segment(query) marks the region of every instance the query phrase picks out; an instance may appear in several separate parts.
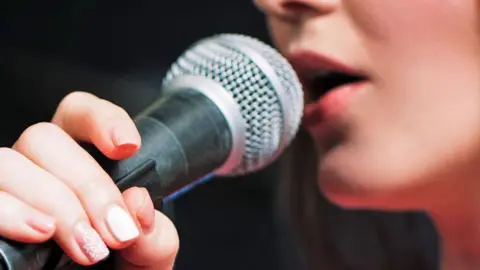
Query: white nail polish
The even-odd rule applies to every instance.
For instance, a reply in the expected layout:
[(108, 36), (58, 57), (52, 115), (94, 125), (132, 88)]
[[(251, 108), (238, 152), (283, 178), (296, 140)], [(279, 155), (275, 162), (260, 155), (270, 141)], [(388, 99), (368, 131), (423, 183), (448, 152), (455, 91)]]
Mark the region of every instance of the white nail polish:
[(139, 232), (136, 225), (131, 217), (125, 210), (118, 206), (114, 206), (109, 208), (106, 219), (109, 227), (111, 231), (118, 240), (123, 242), (131, 240), (139, 236)]

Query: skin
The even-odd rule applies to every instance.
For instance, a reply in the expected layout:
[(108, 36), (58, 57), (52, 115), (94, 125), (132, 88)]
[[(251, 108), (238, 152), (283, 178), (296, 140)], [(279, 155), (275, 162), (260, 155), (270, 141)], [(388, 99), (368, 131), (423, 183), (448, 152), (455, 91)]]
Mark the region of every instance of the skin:
[(334, 147), (328, 147), (316, 128), (309, 129), (322, 156), (318, 165), (319, 171), (318, 182), (322, 192), (334, 203), (347, 208), (362, 208), (388, 210), (424, 210), (432, 217), (441, 235), (443, 243), (443, 269), (477, 269), (480, 265), (480, 211), (478, 199), (480, 168), (480, 83), (479, 2), (475, 0), (436, 0), (412, 1), (349, 0), (257, 0), (256, 4), (266, 15), (273, 39), (279, 50), (286, 56), (302, 50), (311, 50), (335, 59), (368, 76), (369, 81), (365, 88), (355, 94), (346, 110), (330, 124), (341, 126), (341, 138)]
[[(65, 97), (59, 105), (51, 122), (35, 124), (25, 130), (11, 148), (0, 148), (0, 206), (0, 219), (7, 222), (0, 222), (0, 236), (25, 243), (40, 243), (53, 238), (70, 258), (82, 265), (91, 265), (98, 262), (85, 255), (75, 240), (75, 226), (80, 221), (85, 221), (98, 233), (102, 241), (110, 248), (118, 251), (117, 269), (127, 270), (144, 269), (171, 270), (178, 248), (178, 236), (172, 222), (160, 212), (155, 210), (150, 196), (145, 189), (134, 187), (121, 193), (107, 174), (85, 150), (76, 143), (82, 141), (93, 143), (103, 154), (112, 159), (124, 159), (134, 154), (141, 145), (141, 139), (133, 121), (123, 109), (105, 100), (84, 92), (74, 92)], [(120, 241), (108, 228), (105, 218), (108, 206), (113, 204), (118, 205), (129, 213), (139, 232), (138, 236), (127, 241)]]

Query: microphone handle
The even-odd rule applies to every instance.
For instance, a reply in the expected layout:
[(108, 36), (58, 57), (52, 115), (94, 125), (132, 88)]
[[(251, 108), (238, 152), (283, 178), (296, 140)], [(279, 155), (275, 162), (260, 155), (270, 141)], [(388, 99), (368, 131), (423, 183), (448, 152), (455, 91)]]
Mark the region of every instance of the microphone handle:
[[(109, 160), (93, 147), (89, 151), (109, 174), (118, 187), (122, 191), (134, 186), (146, 187), (158, 209), (164, 198), (175, 196), (177, 192), (187, 189), (192, 185), (209, 175), (216, 169), (223, 165), (229, 156), (232, 145), (232, 135), (228, 123), (216, 104), (203, 94), (193, 89), (183, 89), (161, 97), (134, 120), (142, 138), (142, 147), (133, 157), (118, 161)], [(40, 244), (23, 244), (0, 238), (0, 270), (28, 270), (54, 269), (63, 255), (59, 247), (52, 241)]]

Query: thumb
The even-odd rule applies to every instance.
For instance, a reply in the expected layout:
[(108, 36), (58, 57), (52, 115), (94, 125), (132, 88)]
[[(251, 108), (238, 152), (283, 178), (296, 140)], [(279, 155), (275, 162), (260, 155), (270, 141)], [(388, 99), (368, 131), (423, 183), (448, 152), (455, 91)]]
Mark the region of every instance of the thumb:
[(172, 270), (179, 246), (179, 241), (177, 232), (173, 223), (162, 213), (154, 210), (152, 201), (146, 189), (142, 188), (131, 188), (123, 193), (124, 200), (131, 213), (136, 216), (140, 227), (142, 228), (142, 234), (133, 244), (126, 248), (119, 251), (117, 264), (121, 270), (146, 270), (150, 269), (161, 270)]

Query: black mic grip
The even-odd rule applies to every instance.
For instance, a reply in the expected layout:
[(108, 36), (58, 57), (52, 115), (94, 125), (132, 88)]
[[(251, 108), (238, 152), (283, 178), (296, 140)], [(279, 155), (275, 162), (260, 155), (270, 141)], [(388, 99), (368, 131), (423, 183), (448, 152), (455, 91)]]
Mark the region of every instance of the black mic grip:
[(141, 186), (147, 188), (153, 200), (166, 197), (186, 186), (207, 175), (224, 164), (228, 158), (232, 147), (232, 134), (228, 123), (223, 114), (214, 102), (200, 92), (193, 89), (180, 89), (176, 92), (169, 94), (158, 100), (137, 117), (135, 121), (142, 138), (142, 148), (132, 157), (124, 160), (116, 161), (109, 160), (102, 156), (95, 156), (122, 191), (134, 186)]
[[(115, 161), (108, 159), (97, 150), (92, 147), (88, 150), (109, 174), (118, 187), (122, 191), (134, 186), (145, 187), (149, 192), (156, 206), (161, 205), (162, 199), (191, 184), (223, 165), (228, 158), (232, 147), (232, 135), (228, 123), (216, 104), (203, 94), (193, 89), (179, 89), (178, 91), (165, 95), (156, 101), (134, 120), (142, 139), (142, 146), (135, 155), (125, 160)], [(63, 253), (53, 241), (40, 244), (23, 244), (0, 238), (0, 270), (28, 270), (56, 269), (53, 265), (59, 261)]]

